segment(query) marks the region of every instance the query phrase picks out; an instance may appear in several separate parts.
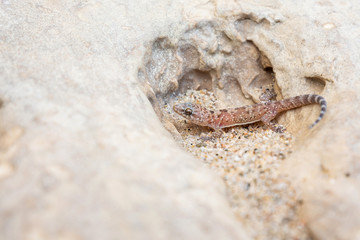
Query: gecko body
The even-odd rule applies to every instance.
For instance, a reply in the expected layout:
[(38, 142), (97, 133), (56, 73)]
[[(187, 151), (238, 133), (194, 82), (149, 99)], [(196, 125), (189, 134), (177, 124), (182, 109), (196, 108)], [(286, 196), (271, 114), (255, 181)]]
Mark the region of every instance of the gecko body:
[(270, 101), (267, 96), (264, 95), (260, 97), (261, 103), (236, 108), (232, 108), (216, 110), (210, 110), (198, 104), (192, 103), (185, 103), (177, 104), (173, 106), (174, 111), (185, 118), (198, 125), (207, 126), (216, 130), (217, 130), (238, 125), (245, 125), (260, 121), (275, 132), (284, 132), (285, 128), (276, 124), (272, 121), (279, 113), (311, 104), (319, 104), (321, 107), (321, 111), (319, 116), (316, 120), (310, 127), (311, 128), (315, 126), (323, 117), (326, 111), (327, 105), (326, 100), (321, 96), (313, 94), (308, 94), (276, 101)]

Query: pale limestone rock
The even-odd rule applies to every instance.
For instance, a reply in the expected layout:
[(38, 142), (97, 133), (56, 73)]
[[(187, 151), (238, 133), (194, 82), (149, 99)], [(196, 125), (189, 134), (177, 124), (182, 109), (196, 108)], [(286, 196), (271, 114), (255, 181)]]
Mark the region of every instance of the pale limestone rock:
[[(320, 2), (240, 1), (189, 1), (185, 2), (159, 1), (126, 2), (110, 1), (15, 1), (7, 0), (0, 3), (1, 26), (0, 37), (0, 97), (4, 104), (0, 111), (1, 126), (0, 177), (0, 239), (247, 239), (247, 232), (235, 218), (226, 201), (221, 180), (188, 154), (184, 153), (162, 126), (153, 109), (168, 128), (175, 132), (168, 119), (162, 119), (162, 106), (172, 101), (172, 91), (184, 91), (187, 87), (211, 88), (218, 96), (224, 106), (248, 103), (258, 100), (258, 87), (275, 79), (279, 97), (287, 97), (310, 92), (322, 94), (328, 101), (328, 112), (324, 120), (311, 133), (306, 128), (318, 113), (317, 109), (308, 107), (285, 114), (280, 120), (292, 132), (299, 136), (298, 146), (282, 170), (292, 175), (304, 198), (304, 220), (314, 237), (320, 239), (356, 239), (360, 237), (359, 170), (359, 107), (360, 43), (357, 25), (360, 8), (357, 0), (349, 1), (345, 4), (334, 0)], [(273, 70), (274, 76), (262, 69)], [(235, 54), (250, 54), (239, 57)]]
[(1, 109), (0, 212), (0, 239), (247, 239), (246, 235), (232, 213), (224, 196), (223, 185), (219, 179), (175, 144), (171, 137), (163, 128), (147, 100), (138, 87), (137, 72), (146, 49), (142, 46), (162, 33), (167, 33), (171, 27), (168, 23), (181, 21), (181, 5), (165, 1), (151, 1), (121, 3), (116, 1), (36, 1), (3, 1), (0, 6), (1, 18), (1, 84), (0, 97), (4, 103)]

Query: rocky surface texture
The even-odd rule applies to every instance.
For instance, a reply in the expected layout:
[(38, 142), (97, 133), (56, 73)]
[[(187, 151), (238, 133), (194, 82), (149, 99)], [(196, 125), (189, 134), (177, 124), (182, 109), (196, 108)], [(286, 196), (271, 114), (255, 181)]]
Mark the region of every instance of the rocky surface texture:
[[(360, 132), (359, 128), (360, 56), (360, 3), (356, 0), (345, 1), (221, 1), (84, 1), (24, 1), (2, 0), (0, 4), (0, 100), (0, 239), (255, 239), (360, 239)], [(311, 131), (306, 127), (317, 118), (319, 106), (309, 106), (283, 114), (277, 119), (289, 131), (283, 135), (272, 133), (260, 125), (231, 129), (217, 139), (211, 139), (209, 129), (195, 127), (172, 113), (171, 105), (186, 98), (223, 108), (256, 103), (262, 89), (271, 87), (276, 91), (278, 99), (309, 93), (321, 94), (328, 100), (328, 111), (324, 119)], [(192, 152), (201, 161), (185, 151)]]

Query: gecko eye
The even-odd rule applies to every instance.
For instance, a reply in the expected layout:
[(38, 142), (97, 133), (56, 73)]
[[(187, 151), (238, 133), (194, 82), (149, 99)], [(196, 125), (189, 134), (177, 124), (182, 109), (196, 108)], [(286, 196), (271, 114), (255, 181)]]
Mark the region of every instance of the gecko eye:
[(185, 115), (189, 115), (188, 116), (192, 115), (193, 111), (192, 113), (192, 109), (188, 108), (187, 107), (184, 111)]

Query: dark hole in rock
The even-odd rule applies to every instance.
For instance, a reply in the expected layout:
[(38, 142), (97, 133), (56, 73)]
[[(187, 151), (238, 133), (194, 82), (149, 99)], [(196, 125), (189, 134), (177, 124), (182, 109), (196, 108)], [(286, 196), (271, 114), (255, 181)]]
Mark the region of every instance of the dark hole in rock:
[(200, 90), (204, 89), (210, 91), (212, 91), (212, 77), (211, 77), (209, 72), (206, 72), (194, 69), (186, 73), (179, 81), (179, 86), (177, 92), (180, 93), (184, 93), (188, 90), (192, 89), (196, 90)]
[(327, 80), (325, 78), (314, 76), (316, 77), (306, 77), (305, 80), (306, 78), (306, 83), (310, 85), (314, 88), (320, 92), (325, 88)]
[(273, 72), (273, 68), (271, 67), (267, 67), (263, 70), (265, 70), (265, 72), (270, 73), (272, 74)]

